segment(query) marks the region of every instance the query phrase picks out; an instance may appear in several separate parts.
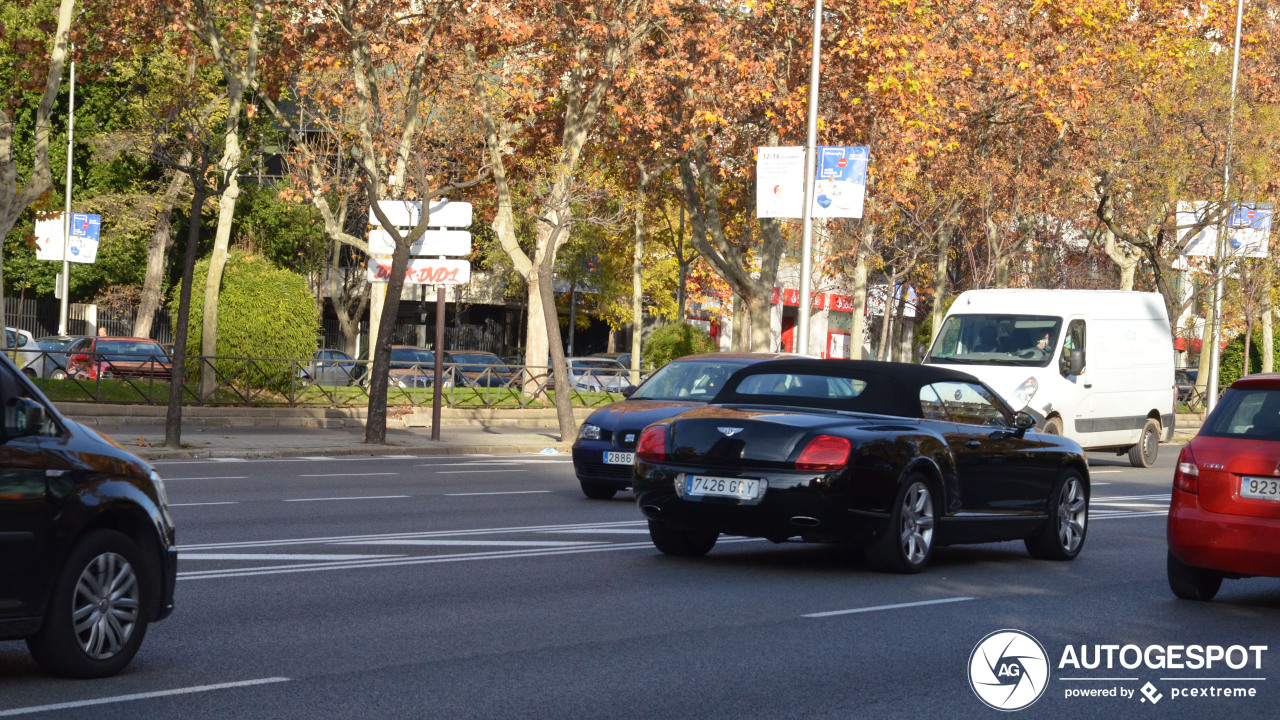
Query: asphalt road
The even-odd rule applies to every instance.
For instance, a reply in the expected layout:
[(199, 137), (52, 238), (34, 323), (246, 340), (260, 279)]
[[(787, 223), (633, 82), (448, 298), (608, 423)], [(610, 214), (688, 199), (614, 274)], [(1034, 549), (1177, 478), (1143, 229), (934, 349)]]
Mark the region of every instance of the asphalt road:
[[(964, 717), (1003, 715), (983, 704), (970, 686), (970, 658), (983, 637), (1006, 628), (1030, 633), (1044, 649), (1049, 675), (1039, 700), (1020, 713), (1029, 717), (1273, 717), (1280, 695), (1280, 579), (1228, 580), (1216, 601), (1203, 604), (1174, 600), (1166, 584), (1164, 526), (1176, 446), (1163, 446), (1157, 468), (1137, 471), (1115, 456), (1091, 455), (1093, 502), (1086, 548), (1076, 562), (1058, 563), (1031, 560), (1019, 542), (938, 549), (929, 570), (917, 576), (880, 575), (845, 548), (724, 538), (706, 558), (678, 559), (656, 553), (629, 493), (603, 503), (581, 497), (567, 456), (192, 461), (163, 463), (181, 547), (176, 613), (151, 629), (135, 662), (119, 677), (100, 681), (63, 681), (42, 676), (20, 643), (0, 643), (0, 717), (69, 718), (763, 718)], [(1226, 657), (1201, 670), (1123, 666), (1141, 652), (1158, 660), (1171, 645), (1223, 646)], [(999, 664), (1010, 692), (1035, 690), (1036, 657)], [(1174, 697), (1192, 689), (1253, 690), (1254, 697)], [(1113, 667), (1086, 668), (1103, 645), (1138, 647), (1113, 651)], [(1085, 662), (1061, 666), (1068, 644)], [(1242, 652), (1250, 652), (1248, 667), (1228, 667)], [(1268, 645), (1268, 650), (1229, 652), (1232, 646)], [(1097, 690), (1103, 697), (1066, 697)], [(1018, 671), (1030, 686), (1009, 681)]]

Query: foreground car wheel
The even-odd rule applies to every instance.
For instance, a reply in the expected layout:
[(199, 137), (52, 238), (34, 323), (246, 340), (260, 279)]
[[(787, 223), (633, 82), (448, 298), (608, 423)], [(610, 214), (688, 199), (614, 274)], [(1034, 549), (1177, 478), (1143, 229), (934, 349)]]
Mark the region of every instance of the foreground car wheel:
[(1038, 559), (1064, 561), (1074, 559), (1081, 552), (1087, 531), (1089, 490), (1083, 478), (1076, 470), (1066, 470), (1059, 478), (1050, 497), (1047, 522), (1037, 534), (1025, 540), (1026, 548), (1031, 555)]
[(87, 535), (72, 551), (56, 582), (41, 630), (26, 641), (36, 663), (51, 674), (79, 678), (98, 678), (114, 675), (127, 666), (137, 652), (153, 614), (158, 585), (155, 574), (134, 542), (123, 534), (108, 530), (96, 530)]
[(1167, 572), (1169, 585), (1173, 593), (1181, 599), (1204, 601), (1211, 600), (1218, 592), (1224, 579), (1222, 574), (1210, 570), (1189, 566), (1181, 562), (1170, 552), (1167, 556)]
[(1161, 428), (1159, 423), (1153, 419), (1146, 419), (1140, 441), (1128, 451), (1128, 457), (1132, 466), (1142, 468), (1148, 468), (1155, 464), (1157, 455)]
[(716, 531), (705, 530), (699, 531), (679, 529), (663, 523), (651, 520), (648, 523), (651, 539), (656, 548), (663, 553), (668, 555), (692, 557), (702, 556), (708, 553), (715, 545), (719, 535)]
[(580, 480), (580, 484), (582, 491), (587, 498), (598, 500), (608, 500), (615, 496), (617, 489), (611, 485), (584, 480)]
[(931, 493), (927, 482), (920, 475), (913, 475), (907, 479), (898, 493), (887, 530), (869, 547), (868, 558), (878, 569), (900, 573), (918, 573), (927, 565), (932, 553), (935, 522), (935, 511)]

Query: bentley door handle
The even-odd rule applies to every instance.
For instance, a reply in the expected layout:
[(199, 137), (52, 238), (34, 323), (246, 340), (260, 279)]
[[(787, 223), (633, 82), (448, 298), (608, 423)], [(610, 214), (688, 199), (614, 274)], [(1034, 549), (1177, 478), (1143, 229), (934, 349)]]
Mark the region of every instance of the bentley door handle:
[(965, 443), (965, 447), (969, 449), (977, 449), (981, 446), (981, 442), (975, 439), (971, 439)]
[(1083, 385), (1085, 389), (1090, 389), (1092, 388), (1092, 384), (1090, 383), (1088, 383)]

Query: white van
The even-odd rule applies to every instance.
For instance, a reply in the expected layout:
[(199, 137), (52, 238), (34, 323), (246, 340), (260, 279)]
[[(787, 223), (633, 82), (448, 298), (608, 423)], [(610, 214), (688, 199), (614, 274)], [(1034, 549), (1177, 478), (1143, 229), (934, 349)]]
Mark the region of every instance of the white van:
[(1166, 308), (1161, 294), (1118, 291), (995, 289), (968, 291), (960, 295), (950, 309), (924, 363), (953, 366), (975, 375), (1001, 394), (1012, 407), (1035, 416), (1041, 432), (1066, 436), (1089, 450), (1111, 450), (1128, 455), (1133, 466), (1149, 468), (1155, 461), (1160, 440), (1173, 438), (1175, 411), (1174, 351)]

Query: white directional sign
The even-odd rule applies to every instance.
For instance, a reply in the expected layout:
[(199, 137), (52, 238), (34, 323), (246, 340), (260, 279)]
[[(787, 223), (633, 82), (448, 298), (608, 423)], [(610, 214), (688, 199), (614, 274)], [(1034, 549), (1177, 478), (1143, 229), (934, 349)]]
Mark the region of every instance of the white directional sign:
[[(430, 205), (429, 227), (445, 227), (462, 228), (469, 227), (472, 222), (472, 207), (470, 203), (439, 200)], [(415, 227), (421, 216), (421, 201), (383, 200), (378, 203), (392, 225), (399, 227)], [(369, 215), (370, 226), (380, 227), (381, 223), (376, 213), (371, 211)]]
[[(417, 285), (452, 285), (465, 284), (470, 281), (470, 264), (467, 260), (453, 259), (429, 259), (417, 258), (410, 259), (405, 275), (405, 283)], [(384, 256), (371, 256), (368, 265), (368, 277), (371, 282), (388, 282), (392, 274), (392, 258)]]
[[(863, 210), (869, 150), (863, 146), (821, 146), (816, 148), (814, 197), (811, 216), (815, 218), (841, 217), (861, 218)], [(803, 208), (805, 152), (803, 147), (759, 147), (757, 158), (756, 201), (757, 217), (803, 218)]]
[[(454, 230), (429, 230), (417, 241), (412, 244), (410, 252), (412, 256), (468, 256), (471, 252), (471, 235), (468, 231)], [(371, 229), (369, 233), (369, 253), (373, 255), (392, 255), (395, 247), (394, 239), (388, 231), (379, 227)], [(401, 228), (402, 235), (408, 230)]]
[[(65, 259), (70, 262), (86, 264), (95, 263), (99, 243), (100, 229), (100, 215), (72, 213), (71, 243), (65, 250)], [(36, 248), (36, 259), (61, 262), (64, 258), (63, 239), (64, 235), (63, 214), (59, 213), (51, 219), (35, 221)]]

